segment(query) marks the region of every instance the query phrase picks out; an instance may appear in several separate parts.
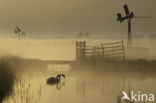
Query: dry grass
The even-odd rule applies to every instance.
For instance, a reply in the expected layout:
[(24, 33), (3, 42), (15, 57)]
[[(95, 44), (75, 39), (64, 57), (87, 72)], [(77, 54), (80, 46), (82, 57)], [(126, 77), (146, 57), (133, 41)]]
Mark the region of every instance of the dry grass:
[(47, 65), (42, 61), (33, 59), (29, 60), (31, 59), (25, 59), (13, 56), (4, 56), (6, 57), (1, 57), (0, 60), (0, 103), (2, 102), (4, 98), (8, 96), (12, 93), (14, 84), (16, 83), (14, 82), (19, 82), (18, 75), (19, 77), (22, 73), (21, 72), (29, 71), (29, 73), (31, 69), (32, 70), (38, 71), (42, 69), (43, 70), (45, 69)]
[(14, 85), (15, 75), (15, 71), (13, 71), (13, 68), (11, 66), (11, 62), (9, 62), (9, 59), (3, 58), (0, 60), (0, 98), (1, 102), (6, 96), (9, 96), (12, 91), (13, 85)]

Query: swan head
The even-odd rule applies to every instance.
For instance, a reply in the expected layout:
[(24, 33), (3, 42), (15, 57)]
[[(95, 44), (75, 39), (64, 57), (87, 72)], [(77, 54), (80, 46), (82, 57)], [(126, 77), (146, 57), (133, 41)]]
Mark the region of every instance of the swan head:
[(60, 79), (61, 77), (65, 78), (65, 75), (63, 74), (58, 74), (60, 75), (56, 75), (58, 76), (56, 77)]
[(61, 78), (61, 75), (64, 79), (65, 77), (65, 75), (63, 74), (59, 74)]

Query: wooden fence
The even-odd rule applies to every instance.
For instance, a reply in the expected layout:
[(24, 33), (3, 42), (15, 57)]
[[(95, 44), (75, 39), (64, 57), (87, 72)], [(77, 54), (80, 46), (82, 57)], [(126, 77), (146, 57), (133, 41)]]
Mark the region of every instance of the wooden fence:
[(119, 42), (109, 43), (105, 44), (101, 43), (101, 45), (97, 46), (87, 46), (85, 41), (81, 42), (76, 42), (76, 60), (92, 59), (99, 59), (114, 60), (125, 60), (125, 56), (124, 47), (123, 41)]
[(102, 49), (104, 58), (109, 59), (117, 60), (122, 59), (120, 60), (125, 60), (125, 56), (124, 45), (123, 41), (119, 42), (118, 42), (103, 44), (101, 44)]

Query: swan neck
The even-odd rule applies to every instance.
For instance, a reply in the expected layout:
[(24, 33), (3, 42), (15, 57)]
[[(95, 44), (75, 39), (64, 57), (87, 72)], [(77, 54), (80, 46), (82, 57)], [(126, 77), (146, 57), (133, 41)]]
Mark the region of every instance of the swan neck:
[(57, 79), (60, 80), (60, 76), (58, 74)]

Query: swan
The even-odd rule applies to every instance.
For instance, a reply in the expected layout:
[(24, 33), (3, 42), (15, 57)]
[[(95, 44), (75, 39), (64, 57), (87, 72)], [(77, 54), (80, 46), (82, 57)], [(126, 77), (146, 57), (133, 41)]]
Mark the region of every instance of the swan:
[(51, 77), (47, 79), (47, 84), (58, 84), (60, 81), (61, 77), (65, 78), (65, 75), (64, 74), (60, 74), (55, 77)]

